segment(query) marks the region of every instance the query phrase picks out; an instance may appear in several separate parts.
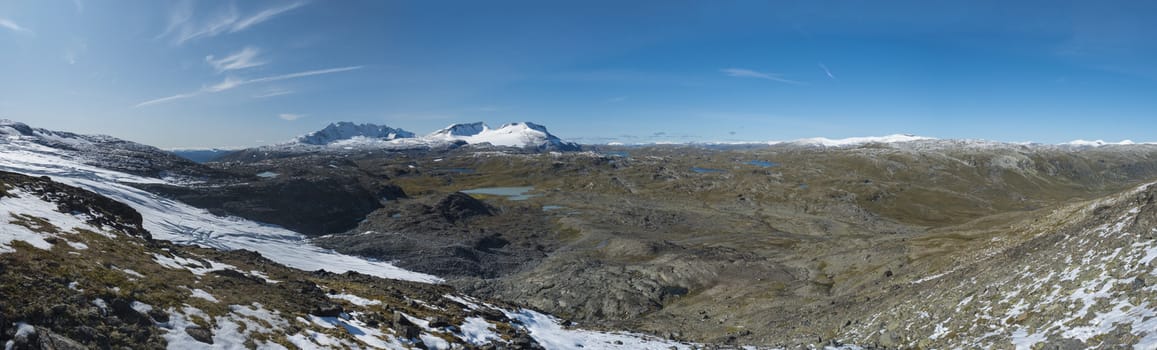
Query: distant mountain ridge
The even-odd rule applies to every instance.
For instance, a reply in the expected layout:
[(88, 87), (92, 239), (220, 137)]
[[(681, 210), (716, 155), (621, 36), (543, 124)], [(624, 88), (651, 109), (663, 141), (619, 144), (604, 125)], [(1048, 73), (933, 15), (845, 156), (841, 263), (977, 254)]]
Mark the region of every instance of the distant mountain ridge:
[(471, 136), (476, 135), (482, 132), (487, 128), (486, 124), (479, 122), (472, 123), (462, 123), (452, 124), (442, 129), (440, 129), (430, 134), (431, 137), (440, 136)]
[(300, 136), (288, 143), (270, 146), (274, 148), (293, 148), (303, 145), (348, 148), (401, 148), (432, 147), (465, 143), (473, 145), (489, 144), (495, 146), (533, 149), (539, 151), (576, 151), (582, 149), (578, 144), (564, 141), (549, 132), (545, 126), (529, 122), (517, 122), (505, 124), (498, 128), (491, 128), (483, 122), (463, 123), (456, 123), (423, 136), (418, 136), (412, 132), (384, 125), (370, 124), (358, 124), (350, 122), (339, 122), (330, 124), (323, 129)]
[(63, 155), (80, 160), (84, 164), (120, 171), (132, 174), (159, 178), (172, 176), (183, 177), (198, 177), (216, 173), (191, 161), (155, 147), (104, 135), (86, 135), (31, 127), (23, 123), (0, 118), (0, 144), (23, 143), (32, 143), (56, 150)]
[(325, 145), (333, 143), (337, 141), (348, 140), (361, 137), (365, 138), (387, 140), (392, 140), (402, 138), (411, 138), (416, 137), (414, 133), (398, 128), (393, 128), (388, 126), (371, 124), (367, 123), (363, 124), (357, 124), (350, 122), (330, 123), (328, 126), (320, 130), (304, 135), (298, 137), (295, 141), (303, 144), (320, 145)]
[(453, 124), (426, 136), (427, 139), (454, 141), (460, 140), (472, 144), (480, 144), (487, 143), (498, 146), (534, 148), (538, 150), (577, 151), (581, 149), (578, 144), (564, 141), (549, 132), (545, 126), (529, 122), (523, 122), (507, 123), (496, 129), (492, 129), (484, 123), (480, 122), (465, 124)]

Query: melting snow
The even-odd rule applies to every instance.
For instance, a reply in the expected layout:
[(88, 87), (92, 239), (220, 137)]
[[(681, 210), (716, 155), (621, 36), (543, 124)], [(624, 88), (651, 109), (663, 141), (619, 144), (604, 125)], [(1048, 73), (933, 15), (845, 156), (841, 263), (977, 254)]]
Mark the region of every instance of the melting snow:
[(329, 298), (340, 299), (348, 301), (355, 305), (362, 306), (376, 305), (380, 305), (382, 301), (363, 298), (355, 295), (349, 294), (329, 294)]
[(526, 327), (532, 337), (547, 349), (660, 349), (665, 350), (673, 348), (680, 349), (692, 349), (690, 345), (639, 334), (625, 333), (611, 333), (572, 329), (564, 329), (558, 320), (550, 316), (530, 310), (521, 310), (514, 312), (503, 310), (508, 317), (519, 321)]
[(131, 304), (131, 308), (138, 312), (138, 313), (145, 314), (153, 310), (153, 306), (148, 304), (137, 301), (133, 301)]
[[(247, 340), (251, 339), (254, 333), (268, 334), (275, 333), (288, 326), (288, 322), (275, 313), (264, 309), (261, 304), (255, 303), (251, 307), (231, 305), (229, 314), (214, 318), (216, 327), (211, 330), (213, 345), (202, 343), (192, 338), (184, 329), (197, 325), (188, 319), (192, 317), (209, 318), (202, 311), (191, 307), (185, 307), (183, 312), (178, 312), (174, 309), (169, 308), (170, 320), (167, 324), (161, 324), (164, 330), (163, 336), (168, 344), (168, 349), (237, 349), (248, 348), (245, 344)], [(279, 344), (256, 341), (256, 349), (287, 349)], [(267, 323), (275, 328), (265, 327)]]
[(35, 195), (19, 189), (13, 189), (8, 192), (10, 197), (0, 197), (0, 253), (15, 252), (10, 243), (17, 241), (22, 241), (36, 248), (47, 250), (51, 249), (53, 245), (46, 241), (45, 237), (56, 237), (54, 233), (45, 233), (37, 232), (30, 228), (15, 222), (22, 222), (39, 230), (45, 230), (52, 232), (51, 227), (43, 227), (34, 219), (42, 219), (59, 229), (60, 233), (71, 232), (78, 228), (82, 228), (93, 231), (100, 231), (73, 215), (58, 212), (56, 204), (44, 201)]
[(343, 315), (344, 317), (322, 317), (310, 315), (310, 318), (313, 324), (326, 328), (343, 328), (351, 335), (360, 342), (372, 348), (387, 349), (406, 349), (405, 345), (391, 336), (384, 334), (379, 330), (374, 327), (370, 327), (359, 321), (351, 315)]
[[(438, 277), (402, 269), (388, 263), (345, 255), (309, 244), (303, 235), (282, 228), (233, 217), (220, 217), (203, 210), (129, 186), (124, 183), (165, 183), (165, 180), (132, 175), (86, 165), (74, 159), (67, 152), (33, 143), (27, 140), (11, 137), (0, 141), (0, 170), (39, 176), (46, 175), (56, 181), (90, 190), (129, 205), (141, 213), (144, 220), (143, 226), (157, 238), (183, 244), (192, 244), (226, 250), (241, 249), (253, 250), (272, 260), (294, 268), (309, 271), (323, 269), (337, 272), (354, 271), (380, 277), (431, 283), (443, 282)], [(13, 198), (5, 198), (0, 201), (4, 210), (18, 208), (32, 210), (45, 215), (53, 215), (51, 222), (67, 230), (84, 222), (70, 215), (55, 213), (40, 200), (17, 199), (7, 204)], [(40, 237), (15, 228), (10, 229), (7, 220), (0, 220), (4, 230), (0, 230), (0, 252), (11, 251), (7, 243), (17, 239), (29, 241), (32, 245), (46, 249), (51, 246)]]
[(475, 345), (483, 345), (495, 340), (501, 340), (501, 338), (494, 330), (494, 325), (479, 317), (470, 317), (465, 319), (464, 323), (459, 328), (461, 332), (457, 335), (465, 341)]
[(220, 301), (211, 294), (201, 289), (192, 289), (191, 294), (192, 297), (203, 299), (214, 303), (218, 303)]

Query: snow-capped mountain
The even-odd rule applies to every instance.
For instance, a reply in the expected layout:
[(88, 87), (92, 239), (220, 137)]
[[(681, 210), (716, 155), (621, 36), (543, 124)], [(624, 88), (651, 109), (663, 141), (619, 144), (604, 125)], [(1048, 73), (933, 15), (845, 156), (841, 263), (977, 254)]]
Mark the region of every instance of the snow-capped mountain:
[(1102, 146), (1125, 145), (1134, 145), (1141, 144), (1145, 145), (1152, 144), (1156, 144), (1153, 142), (1135, 142), (1131, 140), (1124, 140), (1117, 142), (1113, 142), (1101, 140), (1091, 140), (1093, 141), (1088, 140), (1079, 139), (1064, 143), (1060, 145), (1075, 146), (1098, 147)]
[(563, 141), (549, 132), (545, 126), (528, 122), (519, 122), (505, 124), (495, 130), (481, 122), (466, 124), (453, 124), (426, 136), (427, 139), (452, 141), (459, 140), (472, 144), (480, 144), (487, 143), (497, 146), (520, 147), (534, 148), (540, 150), (574, 151), (581, 149), (577, 144)]
[(582, 149), (578, 144), (564, 141), (547, 131), (545, 126), (528, 122), (508, 123), (494, 130), (482, 122), (454, 124), (424, 136), (418, 136), (408, 131), (383, 125), (367, 124), (357, 124), (349, 122), (340, 122), (331, 124), (321, 130), (301, 136), (289, 142), (245, 150), (225, 156), (224, 160), (241, 160), (255, 157), (264, 158), (273, 155), (287, 155), (325, 151), (343, 152), (352, 150), (371, 151), (375, 150), (398, 151), (456, 147), (464, 145), (487, 145), (528, 149), (538, 151), (577, 151)]
[(26, 124), (5, 119), (0, 119), (0, 143), (30, 143), (44, 146), (66, 157), (87, 165), (96, 166), (136, 175), (155, 177), (199, 177), (213, 174), (214, 171), (155, 147), (124, 140), (104, 135), (84, 135), (31, 127)]
[(839, 147), (859, 145), (871, 143), (899, 143), (926, 140), (934, 140), (934, 138), (918, 136), (907, 134), (894, 134), (890, 135), (877, 137), (855, 137), (840, 139), (831, 139), (822, 137), (801, 139), (791, 141), (783, 142), (776, 141), (768, 142), (769, 145), (785, 144), (808, 145), (812, 145), (830, 147)]
[(350, 122), (339, 122), (330, 124), (321, 130), (304, 135), (297, 138), (295, 142), (314, 145), (325, 145), (344, 140), (349, 140), (357, 138), (362, 138), (382, 140), (393, 140), (403, 138), (411, 138), (416, 137), (414, 133), (398, 128), (393, 128), (388, 126), (371, 124), (357, 124)]
[[(482, 347), (511, 344), (512, 348), (591, 349), (691, 349), (701, 345), (673, 341), (636, 333), (589, 331), (562, 325), (564, 321), (532, 310), (495, 306), (439, 286), (422, 286), (442, 282), (442, 278), (399, 268), (390, 263), (347, 255), (315, 246), (297, 232), (240, 218), (220, 216), (133, 186), (145, 184), (174, 184), (167, 179), (126, 173), (83, 163), (74, 148), (105, 147), (99, 140), (106, 138), (34, 129), (20, 123), (6, 122), (0, 129), (0, 215), (7, 217), (0, 224), (0, 255), (17, 253), (93, 264), (83, 269), (36, 270), (37, 278), (10, 272), (0, 283), (20, 283), (28, 278), (73, 295), (69, 300), (102, 313), (100, 318), (68, 318), (87, 326), (131, 325), (162, 336), (150, 338), (152, 349), (163, 343), (172, 349), (201, 348), (241, 348), (249, 342), (260, 348), (286, 348), (268, 340), (270, 336), (300, 348), (385, 348), (389, 349)], [(8, 307), (0, 329), (8, 348), (38, 348), (28, 344), (63, 344), (80, 349), (95, 340), (73, 340), (73, 322), (61, 326), (62, 314), (81, 308), (71, 306), (48, 317), (29, 317)], [(405, 290), (434, 292), (403, 294), (395, 287), (388, 289), (393, 297), (351, 294), (345, 287), (376, 282), (359, 274), (345, 274), (341, 291), (322, 292), (326, 280), (340, 275), (309, 271), (348, 272), (406, 281)], [(227, 251), (244, 250), (239, 259), (226, 262), (163, 243), (152, 245), (154, 239)], [(404, 300), (409, 307), (438, 311), (437, 318), (417, 313), (406, 314), (397, 300)], [(393, 309), (394, 320), (378, 321), (362, 315), (378, 315), (384, 306)], [(154, 301), (162, 295), (180, 307), (167, 307)], [(291, 290), (290, 308), (281, 295), (270, 290)], [(287, 267), (299, 270), (276, 277), (276, 271)], [(213, 320), (212, 324), (201, 326), (192, 319)], [(236, 294), (232, 286), (240, 286), (249, 295)], [(228, 298), (245, 297), (238, 305)], [(87, 278), (86, 273), (108, 278)], [(215, 306), (198, 310), (194, 305)], [(141, 341), (124, 337), (117, 341)]]
[(465, 137), (478, 135), (488, 128), (483, 122), (475, 122), (473, 123), (459, 123), (450, 125), (442, 129), (437, 130), (429, 135), (431, 137), (451, 137), (458, 136)]

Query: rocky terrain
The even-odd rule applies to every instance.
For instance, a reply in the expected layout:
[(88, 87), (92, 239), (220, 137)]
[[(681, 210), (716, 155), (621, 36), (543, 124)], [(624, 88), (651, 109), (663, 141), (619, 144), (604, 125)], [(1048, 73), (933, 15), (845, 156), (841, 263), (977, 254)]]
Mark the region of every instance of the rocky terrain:
[[(869, 319), (849, 315), (890, 314), (893, 306), (882, 301), (908, 302), (921, 296), (896, 292), (921, 290), (932, 282), (964, 277), (945, 274), (962, 264), (990, 264), (978, 258), (1030, 244), (1029, 234), (1008, 228), (1028, 226), (1062, 205), (1110, 196), (1153, 178), (1153, 146), (1083, 148), (929, 141), (834, 148), (793, 145), (757, 149), (709, 150), (686, 147), (651, 147), (568, 154), (481, 154), (465, 151), (415, 161), (415, 170), (390, 179), (413, 198), (386, 205), (349, 235), (325, 237), (314, 242), (346, 252), (392, 259), (417, 270), (452, 277), (458, 274), (434, 269), (428, 260), (440, 256), (452, 265), (479, 253), (412, 256), (420, 248), (396, 253), (400, 241), (454, 235), (453, 231), (439, 225), (418, 225), (414, 222), (437, 222), (406, 211), (407, 202), (444, 198), (451, 191), (497, 186), (534, 186), (537, 197), (513, 202), (500, 196), (480, 197), (490, 205), (505, 209), (493, 216), (531, 228), (541, 225), (519, 214), (533, 212), (552, 223), (544, 226), (555, 233), (536, 236), (547, 256), (539, 261), (536, 252), (505, 251), (531, 263), (497, 277), (487, 274), (451, 279), (451, 283), (472, 293), (525, 304), (588, 324), (644, 330), (655, 334), (710, 343), (791, 346), (839, 341), (868, 345), (917, 345), (852, 332)], [(497, 227), (472, 218), (457, 235), (465, 247), (478, 246), (481, 228)], [(441, 167), (468, 168), (474, 172), (425, 174)], [(925, 339), (933, 333), (914, 330), (897, 339)], [(1064, 222), (1046, 228), (1053, 231), (1074, 223)], [(1023, 266), (1028, 260), (998, 266)]]
[[(84, 152), (33, 141), (38, 134), (22, 134), (13, 145), (45, 160), (0, 160), (0, 169), (51, 176), (127, 204), (142, 217), (138, 226), (151, 234), (127, 243), (148, 255), (193, 256), (243, 268), (235, 269), (249, 280), (304, 281), (324, 292), (296, 290), (307, 297), (289, 306), (294, 294), (261, 290), (276, 300), (254, 306), (238, 292), (227, 308), (188, 303), (189, 296), (134, 300), (194, 320), (184, 305), (241, 324), (243, 314), (275, 309), (293, 327), (325, 327), (309, 315), (321, 300), (379, 300), (368, 309), (342, 303), (352, 345), (389, 347), (417, 346), (414, 335), (383, 321), (401, 308), (412, 324), (444, 317), (447, 334), (419, 327), (449, 344), (577, 348), (577, 340), (597, 333), (584, 347), (643, 347), (637, 337), (607, 339), (605, 334), (563, 327), (543, 312), (598, 331), (632, 330), (672, 341), (649, 339), (646, 346), (926, 348), (1153, 347), (1153, 199), (1157, 179), (1157, 145), (1041, 145), (906, 137), (858, 139), (852, 142), (818, 139), (768, 145), (587, 146), (567, 151), (467, 142), (490, 128), (464, 123), (434, 133), (465, 137), (439, 147), (378, 147), (397, 140), (398, 131), (382, 132), (394, 140), (359, 142), (359, 147), (249, 149), (201, 165), (179, 159), (168, 177), (134, 177), (87, 168), (57, 167), (60, 156), (85, 160)], [(299, 345), (292, 340), (313, 335), (306, 328), (245, 335), (249, 345)], [(5, 310), (13, 340), (21, 322), (76, 341), (87, 341), (79, 335), (26, 320), (30, 311)], [(498, 341), (473, 343), (464, 330), (475, 313), (495, 327)], [(66, 233), (57, 248), (13, 243), (11, 255), (72, 253)], [(124, 265), (147, 277), (162, 271), (147, 259)], [(395, 335), (358, 339), (353, 328)], [(264, 226), (220, 219), (227, 215), (278, 226)], [(301, 273), (322, 268), (353, 273)], [(376, 326), (360, 316), (378, 312)], [(221, 324), (200, 326), (221, 333)]]
[(534, 349), (562, 341), (569, 346), (638, 347), (663, 348), (688, 346), (643, 336), (566, 330), (551, 317), (507, 304), (486, 302), (456, 293), (450, 286), (379, 278), (352, 272), (337, 274), (320, 270), (308, 272), (286, 267), (249, 250), (221, 251), (154, 240), (142, 224), (142, 215), (129, 206), (86, 190), (49, 180), (0, 171), (0, 209), (6, 218), (0, 232), (0, 309), (0, 342), (10, 349), (163, 348), (252, 348), (275, 349), (298, 348), (501, 348)]

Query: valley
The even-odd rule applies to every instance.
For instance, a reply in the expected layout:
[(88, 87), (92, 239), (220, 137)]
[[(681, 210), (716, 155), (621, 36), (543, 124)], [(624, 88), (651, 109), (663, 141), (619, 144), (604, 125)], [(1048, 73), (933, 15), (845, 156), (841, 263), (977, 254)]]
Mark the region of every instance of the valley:
[[(83, 146), (69, 151), (44, 145), (33, 131), (8, 138), (2, 170), (41, 176), (96, 192), (130, 205), (143, 217), (140, 225), (169, 252), (209, 257), (271, 280), (346, 287), (329, 292), (414, 315), (414, 299), (453, 320), (469, 318), (469, 304), (488, 305), (507, 317), (485, 320), (502, 331), (491, 340), (475, 342), (465, 333), (403, 333), (406, 322), (374, 326), (364, 320), (390, 315), (373, 307), (313, 325), (346, 323), (354, 343), (372, 347), (410, 347), (432, 335), (453, 343), (521, 347), (573, 348), (516, 315), (553, 315), (571, 336), (629, 331), (648, 335), (587, 344), (583, 347), (638, 348), (637, 338), (659, 347), (856, 348), (1021, 348), (1036, 344), (1085, 347), (1149, 346), (1150, 335), (1152, 234), (1150, 181), (1157, 177), (1157, 145), (1070, 146), (925, 139), (837, 144), (583, 146), (582, 150), (556, 151), (466, 143), (437, 144), (401, 149), (373, 147), (379, 140), (312, 149), (241, 151), (204, 164), (185, 162), (157, 178), (60, 160), (84, 155)], [(288, 337), (247, 334), (250, 346), (285, 345), (310, 334), (273, 330)], [(289, 305), (298, 297), (291, 293), (249, 301), (239, 294), (226, 302), (231, 305)], [(182, 296), (140, 301), (173, 308), (172, 317), (191, 317), (180, 311)], [(377, 293), (385, 286), (415, 286), (384, 300)], [(282, 314), (314, 317), (309, 309), (275, 306)], [(448, 307), (437, 295), (453, 295), (475, 301)], [(355, 337), (375, 327), (383, 334), (372, 340)], [(16, 244), (20, 255), (39, 250)], [(237, 309), (214, 317), (239, 318)], [(228, 296), (232, 287), (213, 284)], [(313, 336), (312, 345), (327, 345)]]
[(56, 0), (0, 3), (0, 350), (250, 349), (261, 350), (924, 350), (957, 349), (1050, 350), (1116, 349), (1157, 350), (1157, 89), (1157, 2), (895, 1), (592, 1)]

